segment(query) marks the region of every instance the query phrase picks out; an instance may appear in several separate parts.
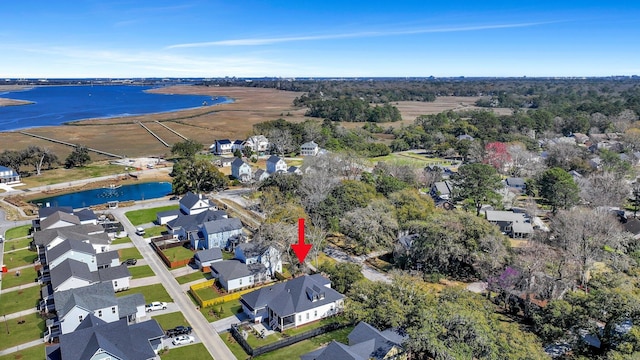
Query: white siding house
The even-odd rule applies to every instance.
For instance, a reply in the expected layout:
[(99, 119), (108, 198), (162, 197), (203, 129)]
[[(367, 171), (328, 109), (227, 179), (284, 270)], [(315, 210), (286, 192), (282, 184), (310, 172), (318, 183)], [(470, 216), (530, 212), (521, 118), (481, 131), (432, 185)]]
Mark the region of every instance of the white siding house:
[(318, 154), (319, 150), (319, 146), (314, 141), (310, 141), (301, 145), (301, 149), (300, 154), (302, 156), (315, 156)]
[(15, 183), (20, 182), (20, 177), (18, 173), (12, 169), (4, 166), (0, 166), (0, 183)]
[(270, 143), (268, 139), (263, 135), (256, 135), (250, 137), (245, 141), (244, 146), (250, 148), (254, 152), (260, 154), (266, 152), (269, 148)]
[(236, 179), (242, 182), (247, 182), (251, 181), (252, 177), (252, 170), (250, 165), (239, 158), (236, 158), (232, 163), (232, 176)]

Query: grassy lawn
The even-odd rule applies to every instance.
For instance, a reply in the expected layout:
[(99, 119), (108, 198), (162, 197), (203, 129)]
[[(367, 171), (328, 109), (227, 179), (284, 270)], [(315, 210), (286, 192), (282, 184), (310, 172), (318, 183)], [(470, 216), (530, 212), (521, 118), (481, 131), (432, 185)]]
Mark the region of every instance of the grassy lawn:
[(162, 235), (162, 233), (167, 231), (167, 228), (163, 225), (160, 225), (145, 229), (145, 233), (144, 238), (157, 237)]
[(227, 332), (219, 334), (226, 346), (230, 349), (234, 356), (238, 359), (244, 360), (249, 358), (249, 357), (240, 345), (236, 341), (232, 336), (230, 332)]
[(31, 176), (22, 178), (21, 181), (27, 185), (27, 187), (31, 187), (63, 183), (75, 180), (85, 179), (117, 174), (125, 172), (124, 167), (120, 165), (114, 165), (103, 162), (96, 162), (82, 167), (67, 169), (63, 167), (50, 170), (43, 170), (40, 176)]
[(318, 253), (317, 263), (313, 254), (314, 253), (309, 253), (310, 259), (314, 259), (311, 262), (316, 268), (323, 264), (327, 263), (328, 265), (337, 263), (336, 262), (336, 260), (332, 259), (322, 252)]
[(156, 214), (159, 212), (177, 209), (179, 208), (179, 205), (169, 205), (169, 206), (137, 210), (124, 213), (131, 223), (135, 226), (142, 224), (149, 223), (155, 221), (157, 217)]
[(32, 240), (31, 238), (23, 237), (11, 240), (5, 242), (5, 252), (29, 247)]
[(302, 355), (306, 353), (317, 349), (324, 345), (328, 344), (332, 339), (346, 344), (348, 341), (347, 336), (353, 329), (353, 327), (347, 327), (338, 330), (320, 335), (310, 339), (305, 340), (284, 348), (255, 357), (254, 359), (266, 360), (277, 359), (297, 359)]
[(45, 344), (43, 344), (27, 348), (14, 353), (9, 354), (0, 356), (0, 360), (6, 360), (27, 359), (40, 360), (45, 358)]
[(201, 299), (204, 300), (208, 300), (217, 298), (221, 296), (220, 294), (211, 287), (208, 287), (196, 290), (196, 292)]
[(8, 269), (12, 269), (18, 267), (28, 265), (33, 265), (34, 261), (38, 256), (37, 252), (26, 249), (21, 250), (12, 251), (8, 252), (5, 252), (3, 259), (3, 264), (7, 266)]
[(155, 276), (155, 274), (151, 268), (147, 265), (143, 265), (139, 266), (135, 266), (131, 267), (128, 268), (132, 276), (132, 279), (144, 278), (145, 277)]
[(177, 277), (176, 278), (176, 279), (179, 284), (183, 284), (198, 280), (210, 280), (211, 278), (210, 274), (208, 273), (204, 273), (200, 271), (197, 271), (190, 274), (185, 275)]
[(26, 237), (29, 233), (30, 228), (31, 230), (31, 226), (32, 225), (28, 224), (8, 229), (5, 233), (5, 238), (8, 240), (24, 237)]
[(127, 236), (128, 237), (118, 238), (114, 239), (112, 243), (110, 244), (114, 245), (128, 243), (132, 242), (131, 241), (131, 239)]
[(222, 251), (223, 260), (230, 260), (235, 259), (235, 254), (232, 252)]
[[(34, 340), (40, 339), (45, 328), (45, 320), (42, 319), (39, 314), (31, 314), (21, 318), (9, 319), (5, 321), (2, 319), (2, 335), (0, 338), (0, 349), (4, 349), (21, 344)], [(6, 333), (6, 329), (7, 325), (9, 329), (9, 334)], [(25, 322), (21, 324), (17, 324), (19, 320)], [(41, 353), (42, 357), (44, 357), (44, 353)]]
[(210, 355), (204, 345), (200, 343), (194, 344), (171, 349), (161, 354), (160, 358), (163, 360), (197, 360), (209, 358)]
[(132, 288), (128, 290), (115, 293), (117, 297), (129, 295), (129, 294), (140, 293), (144, 296), (146, 303), (151, 303), (149, 302), (156, 301), (171, 302), (173, 301), (165, 289), (162, 284), (155, 284), (151, 285), (144, 286)]
[(188, 326), (190, 325), (181, 312), (174, 312), (171, 313), (154, 316), (153, 317), (160, 325), (164, 330), (170, 329), (175, 327), (179, 325)]
[(121, 261), (131, 258), (139, 259), (143, 259), (143, 257), (135, 246), (130, 248), (127, 248), (118, 250), (118, 253)]
[[(223, 305), (216, 305), (212, 307), (202, 308), (201, 307), (200, 312), (204, 315), (208, 322), (216, 321), (236, 314), (242, 310), (241, 306), (238, 300), (234, 300), (221, 304)], [(220, 308), (222, 308), (221, 316), (216, 316), (214, 312), (219, 312)]]
[(16, 276), (16, 271), (10, 271), (2, 275), (2, 286), (3, 290), (22, 285), (33, 283), (37, 280), (37, 273), (34, 267), (29, 267), (20, 270), (20, 276)]
[(162, 251), (169, 260), (172, 261), (187, 259), (191, 259), (194, 255), (193, 251), (190, 250), (182, 246), (178, 246), (172, 248), (162, 249)]
[(40, 297), (40, 286), (27, 288), (22, 290), (8, 292), (0, 294), (0, 314), (10, 314), (36, 307)]

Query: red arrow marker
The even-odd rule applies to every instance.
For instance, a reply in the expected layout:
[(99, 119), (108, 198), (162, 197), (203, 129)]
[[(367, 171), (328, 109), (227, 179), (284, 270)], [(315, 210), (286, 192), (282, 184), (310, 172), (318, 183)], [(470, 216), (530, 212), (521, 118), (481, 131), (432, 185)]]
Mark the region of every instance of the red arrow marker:
[(304, 218), (299, 218), (298, 223), (298, 244), (291, 244), (291, 246), (301, 264), (303, 263), (306, 257), (312, 246), (311, 244), (304, 244)]

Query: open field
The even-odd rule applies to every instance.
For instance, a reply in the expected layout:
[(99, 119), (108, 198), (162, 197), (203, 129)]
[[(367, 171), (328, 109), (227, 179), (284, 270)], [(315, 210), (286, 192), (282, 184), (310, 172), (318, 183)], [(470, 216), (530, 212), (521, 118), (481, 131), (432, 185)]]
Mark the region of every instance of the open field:
[[(129, 157), (142, 156), (164, 156), (170, 154), (170, 150), (146, 131), (138, 122), (142, 122), (170, 144), (182, 139), (154, 122), (159, 121), (186, 137), (194, 139), (208, 146), (217, 138), (246, 138), (251, 132), (254, 124), (282, 117), (289, 121), (298, 122), (304, 120), (305, 108), (293, 108), (292, 101), (302, 93), (258, 88), (231, 87), (174, 86), (152, 90), (153, 92), (179, 94), (193, 94), (214, 96), (226, 96), (235, 100), (231, 103), (197, 108), (174, 112), (105, 119), (89, 119), (74, 122), (68, 125), (30, 129), (26, 132), (74, 143), (84, 144), (97, 149)], [(395, 104), (401, 112), (403, 121), (391, 124), (395, 127), (412, 123), (419, 114), (432, 114), (451, 109), (473, 109), (477, 97), (440, 97), (434, 102), (399, 102)], [(47, 147), (56, 153), (60, 159), (64, 159), (72, 150), (69, 146), (54, 143), (12, 131), (0, 133), (0, 141), (8, 150), (19, 150), (31, 145)], [(106, 156), (90, 153), (94, 160), (106, 159)], [(361, 127), (363, 123), (344, 123), (349, 127)], [(493, 109), (498, 112), (505, 109)]]

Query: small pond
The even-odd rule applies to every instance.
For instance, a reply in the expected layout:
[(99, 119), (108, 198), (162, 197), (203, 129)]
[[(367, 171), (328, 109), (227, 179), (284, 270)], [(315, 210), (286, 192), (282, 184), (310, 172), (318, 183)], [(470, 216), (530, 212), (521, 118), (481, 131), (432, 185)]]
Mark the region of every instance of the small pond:
[(94, 205), (105, 204), (112, 201), (146, 200), (163, 197), (172, 192), (172, 184), (168, 182), (149, 182), (147, 183), (131, 184), (113, 188), (103, 188), (88, 190), (56, 196), (31, 201), (44, 207), (48, 201), (50, 206), (69, 206), (73, 208), (80, 208)]

